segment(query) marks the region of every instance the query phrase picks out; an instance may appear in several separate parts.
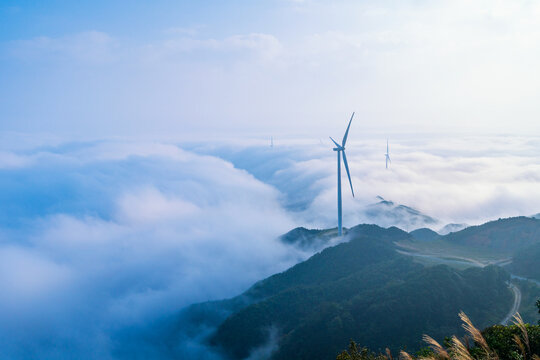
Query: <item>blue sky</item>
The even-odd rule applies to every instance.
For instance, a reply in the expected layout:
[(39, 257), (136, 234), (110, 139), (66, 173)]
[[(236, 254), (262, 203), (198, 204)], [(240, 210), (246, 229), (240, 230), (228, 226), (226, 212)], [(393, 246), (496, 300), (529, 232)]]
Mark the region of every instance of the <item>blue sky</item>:
[[(437, 219), (435, 230), (448, 222), (477, 224), (494, 218), (539, 213), (540, 133), (538, 90), (540, 83), (540, 4), (522, 0), (440, 1), (266, 0), (262, 1), (68, 1), (3, 1), (0, 6), (0, 290), (0, 357), (56, 359), (65, 358), (130, 358), (129, 350), (148, 358), (167, 358), (156, 348), (141, 346), (139, 334), (156, 334), (158, 319), (171, 319), (188, 303), (233, 296), (265, 276), (285, 269), (310, 254), (285, 247), (276, 238), (296, 226), (333, 227), (336, 221), (335, 157), (328, 135), (340, 138), (352, 111), (356, 111), (346, 149), (356, 196), (344, 195), (344, 226), (367, 222), (413, 230), (409, 221), (368, 215), (365, 208), (381, 197), (416, 208)], [(388, 137), (393, 164), (385, 170), (384, 154)], [(270, 136), (274, 137), (274, 148), (269, 147)]]
[(140, 2), (42, 2), (8, 1), (1, 4), (0, 61), (0, 105), (1, 131), (50, 133), (72, 138), (186, 136), (202, 137), (238, 134), (244, 136), (293, 135), (324, 137), (355, 110), (366, 134), (410, 132), (489, 134), (539, 134), (539, 126), (535, 116), (540, 110), (536, 97), (540, 76), (536, 68), (540, 55), (536, 45), (540, 37), (539, 6), (528, 1), (431, 2), (268, 0), (264, 1)]
[(46, 35), (52, 37), (96, 29), (135, 41), (142, 41), (152, 39), (168, 29), (181, 26), (187, 28), (204, 25), (209, 33), (223, 35), (229, 33), (243, 32), (254, 26), (264, 32), (265, 26), (261, 22), (278, 2), (229, 1), (225, 2), (217, 1), (115, 1), (98, 1), (89, 2), (55, 1), (45, 1), (37, 3), (33, 1), (4, 1), (2, 5), (2, 15), (3, 25), (7, 30), (0, 35), (2, 40), (22, 39)]

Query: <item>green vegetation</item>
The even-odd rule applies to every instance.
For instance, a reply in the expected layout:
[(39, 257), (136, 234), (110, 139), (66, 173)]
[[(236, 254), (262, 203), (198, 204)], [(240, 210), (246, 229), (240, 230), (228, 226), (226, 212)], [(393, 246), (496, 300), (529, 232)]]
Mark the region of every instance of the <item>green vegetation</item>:
[(537, 323), (538, 317), (538, 310), (536, 305), (536, 301), (540, 296), (540, 286), (530, 281), (521, 280), (513, 279), (512, 282), (520, 289), (522, 296), (521, 300), (521, 304), (518, 311), (522, 316), (525, 322), (533, 324)]
[(525, 277), (535, 279), (540, 281), (540, 242), (537, 243), (517, 251), (512, 258), (516, 259), (510, 266), (511, 271), (516, 274)]
[[(347, 230), (346, 237), (349, 241), (326, 249), (285, 271), (258, 282), (241, 295), (231, 299), (193, 305), (183, 312), (181, 326), (195, 334), (208, 333), (207, 343), (230, 359), (241, 359), (267, 352), (272, 360), (297, 359), (334, 359), (351, 338), (367, 347), (359, 349), (353, 342), (339, 359), (382, 359), (402, 348), (420, 359), (434, 353), (421, 342), (422, 334), (427, 333), (438, 339), (450, 334), (461, 334), (460, 321), (453, 315), (463, 310), (482, 328), (499, 323), (511, 308), (514, 296), (507, 285), (511, 275), (502, 268), (491, 264), (508, 264), (512, 254), (516, 253), (513, 264), (507, 265), (510, 271), (531, 278), (538, 269), (536, 252), (540, 239), (540, 220), (525, 218), (514, 218), (495, 221), (444, 236), (422, 229), (408, 233), (396, 228), (384, 229), (374, 225), (360, 225)], [(282, 242), (311, 249), (330, 244), (336, 230), (312, 230), (297, 228), (281, 237)], [(530, 323), (538, 322), (536, 301), (540, 295), (540, 287), (529, 281), (513, 279), (522, 294), (520, 310)], [(512, 327), (495, 327), (486, 328), (486, 336), (494, 350), (507, 351), (496, 341), (511, 335)], [(415, 257), (398, 253), (397, 249), (421, 255)], [(445, 344), (448, 349), (455, 345), (450, 338)], [(475, 350), (471, 349), (472, 358), (481, 359)], [(531, 335), (536, 340), (536, 328), (532, 328)], [(449, 263), (452, 267), (436, 263)]]
[(377, 355), (369, 350), (365, 347), (359, 349), (356, 343), (351, 340), (348, 349), (337, 356), (336, 360), (387, 360), (388, 358), (381, 354)]
[(490, 347), (498, 354), (501, 359), (524, 358), (531, 358), (530, 354), (540, 354), (540, 326), (525, 324), (522, 326), (525, 328), (528, 335), (528, 340), (522, 339), (521, 340), (522, 345), (526, 345), (524, 351), (529, 355), (519, 357), (523, 350), (519, 348), (522, 346), (515, 341), (515, 337), (523, 334), (522, 328), (519, 324), (507, 326), (497, 325), (485, 329), (482, 333)]
[(234, 359), (246, 358), (257, 348), (266, 345), (271, 332), (277, 333), (278, 350), (272, 354), (272, 359), (322, 359), (335, 358), (347, 339), (354, 338), (373, 350), (388, 346), (393, 350), (401, 348), (420, 349), (422, 345), (420, 338), (425, 331), (440, 336), (460, 330), (458, 319), (453, 315), (462, 309), (468, 312), (479, 323), (485, 326), (499, 322), (511, 306), (513, 297), (505, 283), (510, 275), (498, 267), (474, 268), (460, 271), (441, 265), (427, 269), (395, 251), (394, 241), (409, 238), (408, 234), (396, 228), (384, 229), (374, 226), (363, 225), (349, 230), (350, 242), (326, 249), (308, 260), (256, 284), (242, 296), (251, 299), (252, 303), (235, 312), (224, 321), (210, 339), (210, 343)]
[[(444, 347), (430, 336), (424, 335), (423, 340), (430, 346), (421, 350), (414, 355), (402, 350), (399, 357), (404, 360), (423, 359), (472, 360), (508, 359), (533, 360), (539, 360), (540, 346), (540, 326), (533, 326), (524, 323), (519, 314), (516, 315), (514, 325), (507, 326), (497, 325), (488, 328), (481, 332), (473, 324), (466, 314), (461, 311), (460, 316), (463, 322), (462, 327), (466, 330), (467, 336), (461, 340), (456, 336), (445, 338)], [(393, 360), (392, 352), (387, 348), (384, 355), (379, 353), (378, 355), (365, 348), (359, 349), (356, 343), (351, 340), (349, 348), (338, 355), (336, 360)]]
[(442, 237), (436, 232), (430, 229), (426, 228), (421, 228), (410, 232), (410, 236), (411, 234), (415, 241), (433, 241), (438, 239)]
[[(280, 239), (284, 243), (293, 245), (303, 249), (315, 249), (327, 245), (329, 241), (333, 238), (337, 236), (337, 228), (323, 230), (315, 229), (307, 229), (303, 227), (298, 227), (281, 236)], [(346, 234), (346, 229), (343, 229), (345, 234)]]
[(339, 279), (368, 268), (372, 265), (378, 263), (382, 260), (390, 260), (400, 256), (394, 250), (393, 242), (410, 237), (407, 233), (396, 228), (383, 229), (375, 225), (359, 225), (349, 230), (348, 234), (353, 240), (324, 250), (316, 254), (306, 261), (298, 264), (286, 271), (272, 276), (257, 283), (247, 291), (245, 295), (258, 300), (274, 295), (282, 291), (295, 286), (315, 285), (333, 281)]
[(472, 226), (458, 232), (448, 234), (444, 237), (445, 241), (468, 246), (484, 248), (490, 248), (494, 250), (515, 252), (515, 251), (540, 242), (540, 220), (527, 217), (514, 217), (516, 218), (501, 219), (489, 222), (479, 226)]
[[(438, 258), (459, 259), (470, 262), (470, 266), (486, 265), (490, 264), (501, 265), (511, 262), (512, 257), (521, 260), (513, 265), (523, 274), (537, 273), (539, 268), (535, 263), (538, 254), (540, 241), (540, 220), (526, 217), (514, 217), (516, 218), (501, 219), (489, 222), (479, 226), (472, 226), (460, 231), (443, 236), (436, 237), (426, 229), (421, 229), (411, 232), (411, 239), (400, 241), (398, 245), (405, 251), (418, 254), (431, 255)], [(433, 259), (416, 257), (416, 261), (427, 265), (434, 263)], [(451, 266), (462, 267), (468, 265), (456, 263)]]

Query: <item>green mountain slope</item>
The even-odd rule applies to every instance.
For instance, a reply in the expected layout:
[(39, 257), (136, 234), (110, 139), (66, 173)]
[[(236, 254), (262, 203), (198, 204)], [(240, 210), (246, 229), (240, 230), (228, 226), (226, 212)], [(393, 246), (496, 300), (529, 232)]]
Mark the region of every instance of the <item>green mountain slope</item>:
[[(287, 244), (296, 246), (302, 249), (314, 249), (321, 248), (325, 246), (329, 243), (331, 239), (337, 237), (337, 228), (329, 229), (325, 230), (313, 229), (307, 229), (303, 227), (298, 227), (281, 236), (280, 239), (283, 242)], [(344, 229), (346, 235), (347, 230)]]
[(422, 241), (431, 241), (439, 239), (441, 236), (436, 232), (430, 229), (426, 228), (421, 228), (410, 232), (410, 234), (415, 240)]
[(540, 281), (540, 242), (524, 248), (516, 252), (513, 257), (513, 261), (510, 265), (510, 269), (514, 274), (528, 278), (531, 278)]
[[(277, 350), (272, 354), (272, 359), (333, 359), (351, 338), (374, 349), (384, 346), (395, 348), (419, 348), (422, 334), (428, 332), (437, 337), (460, 331), (460, 325), (455, 315), (460, 310), (466, 311), (476, 323), (485, 326), (498, 322), (510, 308), (513, 298), (505, 283), (509, 276), (505, 271), (495, 267), (457, 271), (445, 266), (425, 268), (395, 251), (394, 242), (409, 239), (410, 235), (396, 228), (385, 229), (375, 226), (362, 225), (349, 230), (350, 241), (327, 249), (290, 269), (259, 282), (241, 296), (250, 300), (250, 304), (234, 311), (217, 329), (208, 342), (232, 359), (246, 358), (259, 347), (277, 345)], [(270, 338), (276, 344), (267, 344)]]
[(472, 226), (460, 231), (443, 236), (444, 240), (452, 243), (476, 247), (481, 247), (513, 252), (517, 250), (540, 242), (540, 220), (528, 217), (514, 217), (516, 218), (501, 219), (493, 221), (477, 226)]
[(282, 273), (274, 275), (257, 283), (244, 294), (257, 300), (270, 296), (288, 288), (299, 285), (315, 285), (336, 280), (362, 270), (384, 259), (388, 260), (399, 256), (394, 250), (394, 241), (409, 239), (410, 235), (402, 230), (395, 228), (384, 229), (374, 225), (359, 225), (348, 230), (347, 236), (352, 241), (328, 248)]

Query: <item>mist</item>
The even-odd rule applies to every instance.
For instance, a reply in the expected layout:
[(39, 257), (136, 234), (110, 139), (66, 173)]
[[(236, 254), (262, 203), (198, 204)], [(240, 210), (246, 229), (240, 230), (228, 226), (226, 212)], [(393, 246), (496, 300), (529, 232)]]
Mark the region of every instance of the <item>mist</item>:
[[(535, 136), (524, 137), (502, 136), (460, 136), (436, 134), (430, 135), (397, 134), (389, 138), (391, 163), (385, 169), (386, 136), (374, 134), (362, 134), (363, 124), (361, 119), (352, 125), (346, 151), (355, 193), (353, 198), (343, 169), (342, 178), (344, 209), (344, 226), (353, 226), (359, 223), (374, 223), (385, 227), (396, 225), (410, 231), (419, 226), (404, 218), (398, 222), (393, 218), (378, 217), (369, 211), (370, 206), (380, 201), (379, 196), (396, 204), (409, 206), (438, 221), (424, 226), (437, 230), (449, 223), (465, 223), (473, 225), (501, 217), (528, 216), (536, 213), (540, 196), (535, 189), (539, 178), (539, 138)], [(260, 180), (277, 188), (282, 195), (281, 203), (300, 223), (319, 228), (335, 226), (336, 192), (336, 156), (332, 149), (331, 141), (315, 138), (303, 141), (285, 138), (275, 138), (273, 148), (263, 141), (258, 145), (235, 146), (231, 145), (200, 145), (192, 147), (197, 151), (225, 158), (239, 168), (247, 170)]]
[(298, 1), (281, 0), (253, 3), (242, 1), (227, 3), (212, 1), (208, 5), (186, 2), (155, 1), (150, 4), (118, 3), (115, 7), (106, 2), (87, 4), (50, 4), (46, 7), (29, 3), (0, 7), (0, 18), (7, 28), (0, 36), (0, 75), (4, 81), (0, 88), (2, 129), (19, 132), (45, 132), (75, 137), (83, 134), (95, 137), (181, 133), (187, 136), (213, 134), (281, 134), (314, 135), (332, 130), (339, 118), (347, 118), (353, 109), (363, 115), (370, 130), (381, 132), (391, 129), (403, 132), (465, 132), (475, 134), (538, 134), (539, 124), (535, 116), (539, 110), (536, 93), (540, 79), (536, 66), (540, 59), (538, 50), (540, 5), (527, 1), (435, 1), (429, 4), (416, 1), (342, 1), (330, 3), (318, 0)]
[[(0, 301), (0, 347), (4, 356), (18, 358), (57, 358), (61, 353), (80, 358), (125, 358), (143, 352), (147, 358), (161, 358), (171, 349), (162, 349), (151, 341), (141, 342), (150, 335), (168, 337), (175, 354), (195, 354), (216, 358), (204, 345), (204, 336), (190, 337), (168, 327), (182, 308), (192, 303), (235, 296), (262, 278), (284, 270), (312, 254), (282, 244), (278, 237), (296, 226), (316, 228), (335, 227), (336, 203), (335, 155), (327, 141), (278, 139), (272, 149), (266, 140), (213, 143), (175, 143), (128, 141), (102, 141), (56, 144), (3, 150), (0, 157), (1, 210), (0, 225), (0, 285), (3, 295)], [(436, 230), (449, 222), (479, 223), (500, 217), (536, 214), (540, 196), (533, 188), (539, 182), (539, 138), (410, 139), (390, 140), (391, 167), (384, 169), (385, 139), (351, 139), (357, 128), (353, 127), (347, 152), (356, 198), (352, 197), (343, 177), (344, 225), (349, 227), (363, 222), (389, 226), (396, 225), (410, 231), (413, 227), (430, 226)], [(367, 211), (378, 200), (377, 196), (412, 207), (437, 220), (435, 224), (417, 224), (407, 217), (398, 219)]]
[[(70, 145), (18, 155), (10, 154), (1, 165), (2, 209), (0, 240), (0, 286), (4, 295), (0, 301), (0, 340), (3, 356), (18, 358), (54, 358), (64, 353), (77, 358), (110, 358), (125, 346), (119, 339), (126, 330), (141, 331), (163, 317), (171, 316), (190, 303), (235, 295), (259, 279), (285, 269), (304, 255), (292, 251), (277, 241), (278, 236), (295, 225), (278, 203), (278, 191), (218, 158), (193, 154), (172, 145), (156, 144), (95, 143)], [(23, 160), (14, 164), (13, 157)]]

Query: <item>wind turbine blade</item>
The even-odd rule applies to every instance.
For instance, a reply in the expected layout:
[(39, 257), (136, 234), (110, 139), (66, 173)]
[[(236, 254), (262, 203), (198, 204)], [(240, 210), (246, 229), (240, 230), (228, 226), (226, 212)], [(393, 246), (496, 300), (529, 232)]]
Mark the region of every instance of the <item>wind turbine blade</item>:
[(345, 135), (344, 135), (342, 143), (342, 147), (345, 147), (346, 142), (351, 123), (355, 113), (353, 112), (348, 125)]
[(330, 138), (338, 148), (342, 148), (341, 147), (334, 139), (330, 137)]
[(388, 161), (391, 163), (392, 162), (389, 156), (388, 157)]
[(354, 197), (354, 192), (351, 179), (349, 170), (347, 160), (345, 153), (345, 151), (343, 151), (343, 159), (345, 167), (348, 177), (348, 178), (350, 185), (353, 197)]

